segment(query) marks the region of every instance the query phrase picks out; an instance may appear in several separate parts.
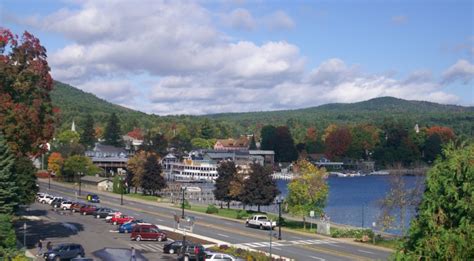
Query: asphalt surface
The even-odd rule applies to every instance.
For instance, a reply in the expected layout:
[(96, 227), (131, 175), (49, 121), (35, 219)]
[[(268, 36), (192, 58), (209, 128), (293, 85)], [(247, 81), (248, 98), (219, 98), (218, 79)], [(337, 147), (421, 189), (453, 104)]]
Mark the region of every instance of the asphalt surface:
[[(53, 246), (63, 243), (78, 243), (82, 245), (85, 251), (86, 257), (93, 258), (93, 260), (100, 260), (115, 261), (130, 260), (130, 250), (132, 246), (136, 249), (137, 255), (137, 260), (141, 261), (150, 260), (176, 260), (176, 256), (164, 254), (162, 250), (165, 242), (157, 242), (151, 241), (136, 242), (130, 240), (130, 234), (122, 234), (115, 232), (116, 226), (108, 224), (102, 219), (96, 219), (91, 216), (83, 216), (77, 213), (72, 213), (69, 211), (53, 210), (51, 206), (46, 204), (34, 203), (21, 215), (39, 217), (39, 220), (27, 221), (26, 239), (27, 243), (27, 247), (35, 256), (38, 252), (36, 247), (39, 239), (43, 239), (43, 247), (46, 247), (47, 241), (52, 242)], [(23, 240), (22, 222), (17, 223), (17, 235), (20, 242)], [(37, 260), (43, 260), (41, 257)]]
[[(343, 242), (327, 237), (315, 235), (303, 235), (299, 233), (287, 232), (282, 232), (282, 240), (272, 239), (272, 253), (297, 260), (386, 260), (391, 252), (376, 248), (368, 247), (358, 244), (352, 244)], [(191, 213), (196, 219), (193, 233), (230, 243), (237, 246), (244, 246), (268, 252), (270, 251), (270, 231), (260, 230), (246, 227), (240, 222), (195, 213)], [(158, 205), (157, 203), (141, 202), (131, 201), (124, 198), (124, 205), (120, 206), (120, 198), (115, 195), (100, 194), (101, 201), (100, 205), (110, 207), (117, 209), (126, 214), (130, 215), (148, 222), (170, 227), (174, 226), (173, 214), (181, 215), (181, 210)], [(76, 190), (66, 187), (51, 184), (51, 189), (48, 193), (62, 195), (74, 199)], [(40, 182), (41, 191), (48, 192), (48, 184)], [(97, 193), (97, 191), (82, 189), (82, 195), (85, 196), (88, 192)], [(273, 231), (275, 237), (277, 230)]]

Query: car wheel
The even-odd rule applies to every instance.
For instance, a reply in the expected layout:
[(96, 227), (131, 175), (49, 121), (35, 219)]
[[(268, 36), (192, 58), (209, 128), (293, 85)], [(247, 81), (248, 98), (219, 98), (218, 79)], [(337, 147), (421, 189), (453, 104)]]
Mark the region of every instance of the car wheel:
[(263, 230), (263, 225), (260, 225), (260, 229)]
[(86, 215), (86, 212), (83, 212), (82, 215)]
[(169, 252), (169, 254), (174, 254), (174, 249), (170, 249)]
[(56, 261), (60, 261), (62, 259), (58, 256), (56, 256), (54, 260)]
[(78, 258), (82, 258), (82, 256), (83, 255), (79, 254), (75, 257)]
[(137, 236), (135, 240), (138, 242), (139, 241), (141, 241), (141, 236)]
[(249, 227), (249, 223), (247, 222), (245, 223), (246, 227)]
[(99, 219), (100, 217), (100, 215), (97, 215), (96, 218)]
[(117, 222), (115, 221), (114, 220), (113, 225), (117, 225)]
[(185, 255), (187, 256), (184, 256), (184, 261), (189, 261), (189, 259), (190, 261), (189, 256)]
[(158, 237), (157, 240), (159, 242), (161, 242), (163, 240), (162, 237)]
[(74, 213), (77, 211), (74, 209), (71, 211)]

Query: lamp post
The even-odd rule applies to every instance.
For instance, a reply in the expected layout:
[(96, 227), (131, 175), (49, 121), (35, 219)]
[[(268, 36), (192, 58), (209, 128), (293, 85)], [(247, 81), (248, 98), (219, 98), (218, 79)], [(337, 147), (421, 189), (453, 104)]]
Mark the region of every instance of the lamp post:
[(283, 201), (284, 200), (280, 197), (278, 197), (276, 201), (276, 202), (278, 205), (278, 215), (279, 213), (278, 218), (278, 240), (279, 240), (283, 239), (281, 237), (281, 225), (282, 221), (281, 214), (281, 205)]
[(184, 219), (185, 218), (184, 213), (184, 205), (185, 195), (186, 187), (181, 187), (182, 193), (182, 219)]
[(121, 194), (120, 205), (123, 205), (123, 200), (124, 180), (122, 175), (120, 178), (120, 188)]
[(52, 173), (48, 172), (48, 190), (52, 189), (51, 188), (51, 174)]
[(79, 188), (78, 193), (80, 197), (81, 195), (81, 180), (82, 172), (78, 172), (79, 178)]

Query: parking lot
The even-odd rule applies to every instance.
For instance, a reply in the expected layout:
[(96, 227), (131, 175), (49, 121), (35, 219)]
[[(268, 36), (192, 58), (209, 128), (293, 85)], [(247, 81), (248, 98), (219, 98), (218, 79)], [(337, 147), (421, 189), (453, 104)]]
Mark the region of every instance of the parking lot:
[[(36, 243), (42, 238), (44, 247), (47, 242), (52, 242), (53, 246), (63, 243), (77, 243), (82, 245), (85, 251), (85, 256), (98, 260), (130, 260), (130, 248), (135, 247), (137, 254), (137, 260), (176, 260), (176, 255), (163, 254), (163, 247), (167, 242), (144, 241), (138, 242), (130, 240), (130, 234), (126, 234), (118, 233), (117, 226), (107, 223), (102, 219), (97, 219), (89, 215), (85, 216), (66, 210), (55, 210), (50, 205), (35, 203), (22, 215), (39, 217), (35, 220), (26, 221), (27, 226), (26, 235), (26, 243), (28, 248), (33, 254), (37, 254)], [(17, 233), (19, 242), (23, 242), (23, 222), (17, 222)]]

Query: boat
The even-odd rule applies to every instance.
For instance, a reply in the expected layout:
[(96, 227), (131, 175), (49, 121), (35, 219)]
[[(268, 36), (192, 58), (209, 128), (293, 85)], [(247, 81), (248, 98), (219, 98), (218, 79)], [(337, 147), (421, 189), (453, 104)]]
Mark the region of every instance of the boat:
[(377, 171), (373, 171), (368, 175), (389, 175), (389, 172), (385, 170), (381, 170)]

